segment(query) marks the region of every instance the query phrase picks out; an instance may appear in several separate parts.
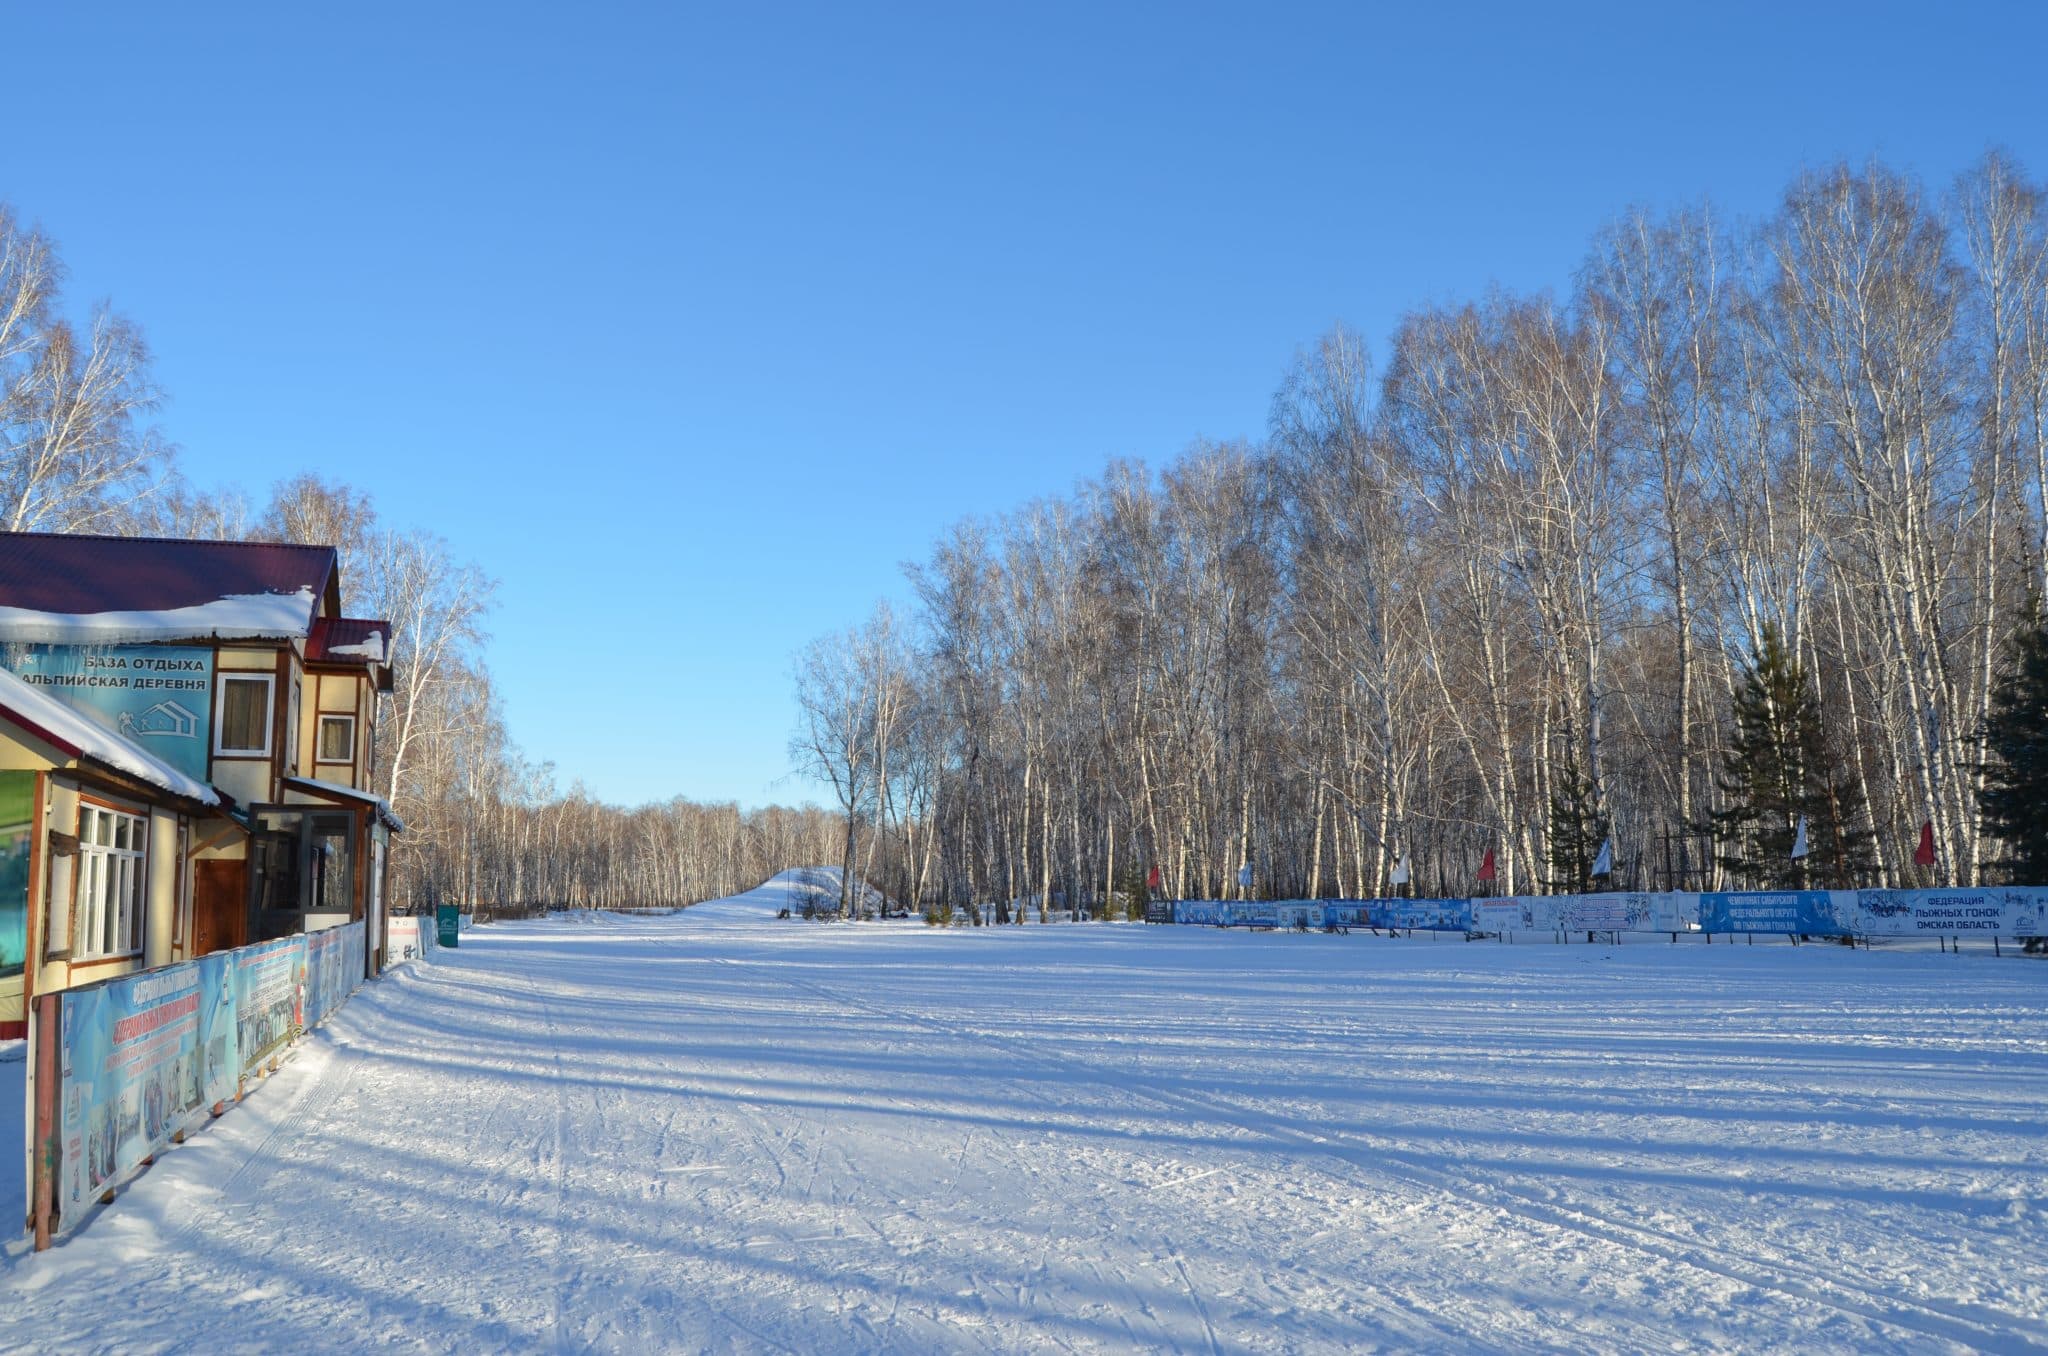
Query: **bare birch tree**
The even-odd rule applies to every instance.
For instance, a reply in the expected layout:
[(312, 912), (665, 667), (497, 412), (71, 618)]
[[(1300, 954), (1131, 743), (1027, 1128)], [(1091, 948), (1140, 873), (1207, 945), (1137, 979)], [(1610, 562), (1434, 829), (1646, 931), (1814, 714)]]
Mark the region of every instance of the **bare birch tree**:
[(6, 204), (0, 204), (0, 527), (13, 531), (115, 531), (167, 472), (171, 451), (146, 419), (162, 398), (151, 373), (149, 349), (138, 327), (102, 305), (80, 326), (65, 315), (61, 303), (62, 265), (51, 242), (38, 230), (23, 226)]

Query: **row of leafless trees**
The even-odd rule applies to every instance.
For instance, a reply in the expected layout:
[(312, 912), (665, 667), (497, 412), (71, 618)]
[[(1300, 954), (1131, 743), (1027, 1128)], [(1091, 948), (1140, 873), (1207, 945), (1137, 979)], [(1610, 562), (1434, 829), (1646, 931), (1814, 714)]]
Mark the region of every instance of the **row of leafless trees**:
[[(1490, 851), (1501, 891), (1546, 889), (1561, 837), (1612, 834), (1617, 884), (1702, 887), (1719, 879), (1703, 827), (1722, 804), (1731, 697), (1767, 626), (1778, 628), (1817, 687), (1834, 757), (1853, 773), (1879, 846), (1875, 880), (1974, 882), (1996, 867), (1977, 812), (1982, 716), (2010, 634), (2048, 584), (2048, 215), (2041, 186), (1994, 154), (1941, 195), (1879, 164), (1802, 175), (1767, 221), (1736, 228), (1703, 209), (1624, 216), (1594, 239), (1569, 297), (1505, 295), (1409, 314), (1377, 371), (1358, 337), (1339, 329), (1302, 354), (1279, 391), (1262, 444), (1199, 445), (1159, 473), (1121, 462), (1072, 495), (955, 528), (912, 573), (920, 606), (913, 627), (888, 614), (811, 646), (798, 663), (798, 761), (834, 786), (847, 817), (839, 858), (905, 898), (1121, 908), (1159, 871), (1159, 891), (1178, 896), (1383, 894), (1404, 854), (1420, 890), (1470, 891)], [(1931, 873), (1910, 862), (1923, 822), (1939, 848)]]
[(368, 494), (307, 475), (279, 484), (260, 508), (239, 493), (198, 491), (177, 473), (175, 454), (147, 421), (159, 398), (139, 329), (103, 307), (81, 324), (63, 307), (61, 262), (52, 241), (0, 204), (0, 526), (9, 530), (101, 532), (306, 542), (339, 546), (348, 610), (392, 621), (396, 686), (378, 719), (375, 782), (409, 826), (393, 845), (394, 904), (424, 906), (448, 899), (500, 911), (556, 906), (675, 906), (748, 888), (780, 869), (830, 859), (841, 834), (837, 816), (814, 810), (758, 810), (676, 801), (629, 810), (597, 802), (578, 785), (560, 792), (550, 768), (526, 763), (508, 737), (494, 693), (483, 626), (495, 585), (433, 534), (385, 527)]

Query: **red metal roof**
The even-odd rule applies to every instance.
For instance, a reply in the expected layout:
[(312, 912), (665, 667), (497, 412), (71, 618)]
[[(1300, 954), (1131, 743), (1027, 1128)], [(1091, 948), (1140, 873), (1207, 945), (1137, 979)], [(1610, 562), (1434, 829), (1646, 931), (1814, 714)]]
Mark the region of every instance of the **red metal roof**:
[(205, 604), (231, 596), (295, 593), (305, 588), (326, 602), (330, 614), (340, 610), (336, 551), (331, 547), (276, 543), (0, 532), (0, 606), (52, 613), (75, 614), (115, 611), (162, 611)]
[[(305, 649), (308, 662), (349, 663), (361, 664), (389, 662), (391, 628), (389, 621), (368, 619), (331, 617), (317, 619), (314, 623)], [(373, 641), (376, 647), (374, 653), (363, 652)]]

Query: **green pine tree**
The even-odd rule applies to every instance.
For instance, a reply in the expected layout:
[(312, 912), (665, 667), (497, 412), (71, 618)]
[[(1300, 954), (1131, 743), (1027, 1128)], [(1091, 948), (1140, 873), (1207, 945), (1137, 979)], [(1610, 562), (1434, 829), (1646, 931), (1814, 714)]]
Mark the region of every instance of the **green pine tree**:
[(1986, 757), (1980, 807), (1983, 828), (2006, 845), (2003, 860), (2021, 883), (2048, 882), (2048, 630), (2037, 617), (2016, 634), (2010, 648), (2011, 666), (1995, 688), (1986, 724)]
[(1608, 820), (1598, 812), (1591, 780), (1580, 770), (1576, 757), (1569, 751), (1557, 774), (1554, 792), (1550, 800), (1548, 831), (1546, 841), (1549, 870), (1548, 883), (1552, 891), (1562, 893), (1587, 893), (1599, 888), (1590, 873), (1609, 830)]
[[(1862, 883), (1873, 866), (1873, 835), (1863, 826), (1863, 805), (1857, 784), (1830, 745), (1818, 697), (1774, 627), (1766, 625), (1759, 650), (1734, 698), (1734, 739), (1719, 783), (1727, 808), (1711, 816), (1721, 864), (1743, 884), (1756, 888), (1850, 888)], [(1808, 822), (1808, 854), (1799, 860), (1790, 857), (1801, 816)]]

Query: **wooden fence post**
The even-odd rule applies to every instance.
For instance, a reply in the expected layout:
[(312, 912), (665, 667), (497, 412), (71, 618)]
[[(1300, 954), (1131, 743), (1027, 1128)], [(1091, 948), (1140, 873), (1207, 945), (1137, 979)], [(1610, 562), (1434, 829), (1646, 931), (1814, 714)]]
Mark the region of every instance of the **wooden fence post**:
[(56, 1211), (55, 1190), (60, 1164), (61, 1126), (58, 1122), (61, 1040), (61, 993), (51, 993), (34, 997), (35, 1019), (33, 1048), (35, 1091), (31, 1137), (33, 1174), (32, 1207), (34, 1249), (41, 1252), (51, 1246)]

